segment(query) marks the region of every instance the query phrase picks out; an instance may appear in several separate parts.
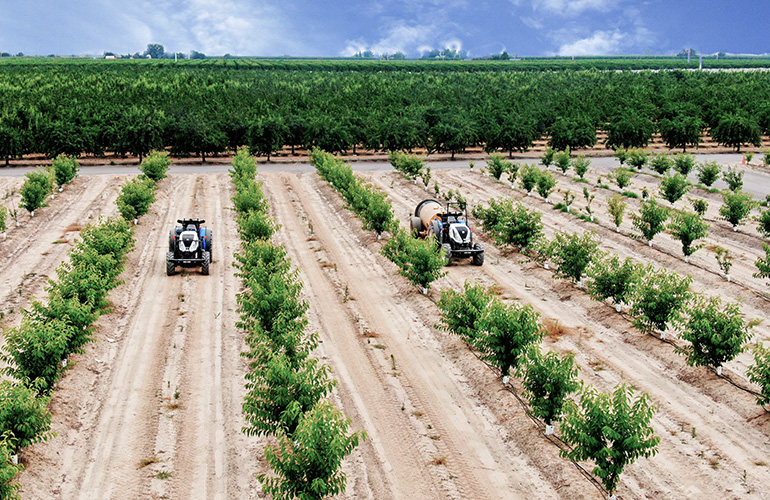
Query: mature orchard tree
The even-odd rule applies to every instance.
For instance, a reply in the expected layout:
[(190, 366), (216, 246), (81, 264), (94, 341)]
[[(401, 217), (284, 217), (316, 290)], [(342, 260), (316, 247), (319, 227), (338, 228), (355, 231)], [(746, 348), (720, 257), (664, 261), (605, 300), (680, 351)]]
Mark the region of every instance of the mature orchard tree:
[(185, 111), (178, 117), (169, 117), (169, 124), (166, 129), (170, 134), (171, 153), (175, 155), (183, 155), (193, 153), (198, 154), (205, 163), (207, 154), (217, 154), (226, 150), (228, 141), (225, 132), (220, 128), (220, 124), (204, 114), (200, 111)]
[(268, 163), (272, 153), (280, 150), (285, 142), (288, 134), (288, 128), (281, 117), (277, 116), (267, 116), (258, 118), (250, 124), (248, 136), (250, 150), (254, 153), (266, 155)]
[(164, 146), (163, 139), (163, 123), (165, 119), (162, 111), (137, 106), (133, 106), (118, 119), (111, 130), (112, 143), (108, 146), (114, 152), (120, 154), (129, 153), (139, 157), (140, 164), (144, 156), (153, 150), (160, 149)]
[(493, 131), (492, 135), (486, 141), (486, 146), (489, 151), (500, 149), (504, 151), (508, 151), (510, 157), (513, 151), (524, 152), (533, 146), (535, 140), (539, 138), (539, 133), (534, 122), (530, 117), (518, 115), (508, 115)]
[(631, 148), (645, 148), (649, 143), (655, 130), (655, 125), (651, 119), (632, 110), (629, 110), (617, 116), (605, 127), (608, 135), (605, 143), (607, 148), (611, 149), (616, 147)]
[(699, 118), (694, 116), (676, 115), (670, 118), (664, 118), (659, 121), (658, 126), (662, 139), (670, 149), (681, 148), (686, 151), (687, 146), (697, 147), (699, 145), (703, 131), (707, 125)]
[(470, 118), (465, 115), (458, 113), (451, 113), (447, 115), (442, 116), (436, 125), (430, 128), (430, 135), (433, 145), (433, 149), (442, 152), (450, 152), (453, 160), (456, 153), (463, 152), (467, 148), (473, 146), (476, 142), (476, 125)]
[(594, 146), (596, 142), (596, 127), (585, 117), (580, 118), (570, 117), (560, 117), (547, 129), (550, 136), (548, 144), (551, 148), (561, 151), (569, 148), (573, 150), (585, 148)]
[(735, 148), (738, 153), (742, 145), (749, 144), (759, 147), (761, 146), (761, 131), (756, 119), (744, 113), (722, 115), (715, 127), (711, 129), (710, 136), (720, 144)]

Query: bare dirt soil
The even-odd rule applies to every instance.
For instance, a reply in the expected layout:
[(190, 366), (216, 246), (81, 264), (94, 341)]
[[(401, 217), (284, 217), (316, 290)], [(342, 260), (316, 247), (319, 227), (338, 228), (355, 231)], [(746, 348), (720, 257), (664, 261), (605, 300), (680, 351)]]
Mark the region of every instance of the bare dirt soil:
[[(514, 252), (496, 249), (488, 240), (485, 266), (453, 264), (427, 297), (409, 285), (379, 252), (382, 245), (343, 205), (339, 197), (311, 171), (258, 173), (271, 206), (271, 214), (281, 226), (275, 240), (285, 245), (304, 283), (311, 329), (320, 333), (319, 355), (338, 381), (333, 400), (368, 437), (343, 464), (349, 479), (345, 499), (432, 499), (603, 498), (600, 492), (542, 433), (492, 371), (458, 339), (434, 328), (440, 317), (435, 302), (444, 287), (460, 288), (466, 279), (498, 287), (503, 298), (533, 304), (552, 333), (543, 342), (545, 348), (575, 353), (584, 380), (605, 391), (623, 380), (648, 393), (659, 409), (652, 422), (661, 440), (658, 455), (628, 467), (617, 493), (621, 498), (770, 498), (770, 417), (750, 396), (704, 368), (689, 367), (670, 345), (634, 330), (628, 318)], [(262, 449), (269, 441), (241, 434), (244, 371), (242, 333), (235, 329), (237, 281), (232, 257), (238, 246), (228, 174), (222, 172), (173, 175), (160, 182), (156, 203), (136, 228), (137, 247), (130, 255), (123, 284), (109, 296), (115, 311), (100, 318), (96, 342), (72, 360), (52, 399), (54, 438), (29, 448), (23, 458), (27, 470), (19, 476), (25, 499), (263, 498), (256, 475), (267, 470)], [(727, 247), (737, 256), (731, 284), (719, 275), (712, 251), (702, 249), (685, 265), (677, 242), (668, 235), (657, 236), (652, 248), (631, 236), (630, 216), (616, 233), (603, 208), (612, 191), (598, 190), (593, 206), (600, 224), (584, 222), (518, 190), (466, 168), (433, 171), (442, 190), (457, 189), (475, 203), (510, 195), (542, 211), (546, 232), (594, 230), (606, 250), (693, 275), (693, 289), (740, 301), (747, 317), (768, 320), (767, 285), (749, 276), (762, 245), (751, 223), (737, 233), (715, 218), (720, 201), (707, 193), (690, 193), (710, 197), (711, 235), (705, 243)], [(0, 252), (13, 257), (0, 263), (0, 308), (5, 326), (14, 324), (31, 297), (44, 297), (45, 276), (52, 276), (81, 227), (96, 216), (115, 214), (114, 199), (123, 177), (81, 176), (31, 219), (24, 215), (0, 245)], [(214, 260), (209, 277), (191, 269), (173, 277), (164, 276), (168, 231), (178, 217), (201, 216), (214, 231)], [(366, 172), (366, 177), (390, 195), (397, 217), (404, 222), (426, 190), (389, 170)], [(725, 366), (725, 375), (748, 387), (745, 372), (752, 358), (748, 352)], [(559, 188), (579, 195), (573, 207), (582, 208), (582, 184), (558, 175)], [(0, 178), (0, 194), (22, 183), (18, 178)], [(753, 342), (770, 340), (770, 327), (763, 321)], [(638, 176), (632, 189), (656, 185), (652, 176)], [(638, 202), (630, 199), (628, 208), (638, 210)]]

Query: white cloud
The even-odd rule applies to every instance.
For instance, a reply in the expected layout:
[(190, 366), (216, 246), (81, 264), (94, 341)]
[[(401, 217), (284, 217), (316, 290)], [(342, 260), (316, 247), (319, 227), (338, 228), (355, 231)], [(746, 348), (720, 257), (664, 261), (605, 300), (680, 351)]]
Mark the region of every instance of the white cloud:
[(622, 51), (623, 48), (629, 44), (629, 35), (617, 31), (596, 31), (589, 37), (583, 38), (560, 46), (557, 52), (558, 55), (567, 56), (579, 56), (616, 54)]
[(533, 0), (533, 10), (544, 10), (553, 13), (569, 16), (577, 15), (587, 11), (607, 11), (615, 8), (619, 0)]
[[(429, 42), (435, 37), (436, 27), (429, 25), (409, 25), (401, 20), (385, 30), (385, 35), (379, 40), (372, 44), (368, 44), (362, 39), (351, 40), (347, 41), (346, 48), (342, 51), (341, 55), (346, 56), (351, 56), (359, 51), (370, 50), (376, 54), (392, 54), (397, 52), (408, 53), (414, 51), (421, 52), (423, 48), (428, 46)], [(460, 43), (456, 39), (452, 42)]]

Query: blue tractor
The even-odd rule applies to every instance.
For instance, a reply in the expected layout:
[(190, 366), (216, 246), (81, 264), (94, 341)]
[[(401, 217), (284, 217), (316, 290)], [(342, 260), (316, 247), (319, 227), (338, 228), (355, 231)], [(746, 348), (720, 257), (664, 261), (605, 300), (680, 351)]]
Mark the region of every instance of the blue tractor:
[(200, 267), (202, 275), (209, 275), (209, 269), (211, 262), (213, 238), (213, 231), (202, 225), (206, 221), (201, 219), (178, 219), (178, 225), (169, 232), (169, 250), (166, 256), (166, 272), (168, 276), (175, 275), (177, 266), (184, 267)]

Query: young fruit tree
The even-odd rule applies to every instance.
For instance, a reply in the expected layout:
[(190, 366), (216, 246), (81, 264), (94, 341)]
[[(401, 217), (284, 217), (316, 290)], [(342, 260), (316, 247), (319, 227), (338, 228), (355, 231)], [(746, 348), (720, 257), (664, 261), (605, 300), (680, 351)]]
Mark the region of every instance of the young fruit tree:
[[(770, 209), (761, 212), (757, 218), (758, 226), (757, 230), (766, 238), (770, 238)], [(2, 208), (0, 208), (0, 225), (2, 225), (4, 221), (3, 222)]]
[(691, 198), (690, 200), (694, 210), (700, 217), (704, 216), (708, 208), (708, 203), (705, 199), (701, 198)]
[(729, 190), (734, 192), (739, 191), (743, 188), (743, 181), (744, 171), (732, 167), (728, 167), (722, 174), (723, 179), (728, 185)]
[(631, 306), (630, 313), (634, 325), (644, 333), (653, 333), (656, 329), (664, 334), (668, 325), (678, 321), (684, 308), (692, 297), (689, 288), (692, 281), (691, 275), (683, 276), (673, 271), (659, 270), (648, 264), (640, 274), (640, 278), (633, 290), (630, 299)]
[(64, 185), (71, 182), (77, 175), (80, 167), (79, 163), (75, 157), (61, 154), (52, 161), (52, 167), (56, 184), (61, 188)]
[(433, 281), (447, 274), (443, 269), (447, 262), (441, 247), (436, 244), (434, 236), (423, 240), (414, 238), (405, 230), (399, 228), (381, 249), (381, 253), (399, 267), (399, 274), (405, 277), (414, 285), (419, 287), (426, 293)]
[(619, 313), (621, 304), (628, 303), (628, 299), (639, 275), (640, 267), (628, 256), (621, 262), (619, 255), (611, 254), (594, 260), (593, 264), (587, 269), (588, 280), (586, 286), (588, 294), (595, 300), (602, 300), (611, 299)]
[(591, 162), (585, 155), (580, 155), (571, 160), (571, 165), (580, 179), (583, 180), (585, 175), (587, 172)]
[(544, 201), (548, 201), (548, 196), (552, 193), (556, 185), (556, 181), (551, 172), (549, 171), (542, 171), (539, 175), (537, 181), (537, 188), (538, 194), (542, 197)]
[(144, 215), (148, 212), (149, 208), (155, 200), (155, 196), (156, 186), (154, 181), (148, 178), (140, 178), (138, 177), (124, 183), (120, 193), (116, 200), (116, 204), (119, 212), (124, 219), (128, 221), (135, 220)]
[(621, 190), (625, 189), (627, 187), (631, 184), (631, 180), (635, 173), (634, 170), (623, 167), (618, 167), (611, 172), (611, 173), (607, 175), (607, 178), (614, 182)]
[(626, 162), (628, 151), (627, 153), (627, 149), (621, 146), (617, 146), (613, 149), (614, 151), (613, 156), (618, 159), (619, 162), (621, 166)]
[(707, 237), (709, 225), (696, 213), (685, 211), (674, 211), (668, 226), (673, 238), (680, 241), (682, 245), (682, 251), (685, 257), (685, 262), (689, 262), (690, 256), (696, 251), (704, 246), (704, 244), (693, 245), (696, 240)]
[(16, 481), (16, 476), (24, 469), (23, 465), (13, 463), (12, 457), (15, 453), (8, 441), (4, 439), (0, 441), (0, 498), (10, 500), (19, 500), (18, 492), (21, 488), (21, 484)]
[(626, 163), (634, 167), (638, 170), (640, 170), (647, 164), (648, 160), (648, 154), (645, 150), (639, 149), (629, 149), (627, 153)]
[(502, 175), (510, 169), (513, 164), (513, 162), (504, 159), (502, 155), (498, 154), (492, 154), (487, 162), (487, 169), (492, 177), (499, 181)]
[(584, 232), (583, 234), (573, 233), (569, 235), (562, 233), (557, 233), (552, 243), (552, 247), (551, 260), (555, 263), (557, 276), (570, 279), (580, 287), (582, 284), (582, 278), (586, 269), (594, 260), (598, 253), (599, 243), (595, 238), (595, 234), (591, 232)]
[(606, 490), (612, 495), (617, 489), (622, 471), (640, 457), (648, 458), (655, 455), (660, 438), (654, 435), (654, 431), (650, 423), (656, 410), (646, 393), (634, 398), (633, 390), (626, 384), (619, 384), (611, 394), (598, 392), (589, 386), (581, 392), (579, 405), (569, 402), (566, 406), (566, 413), (561, 426), (561, 435), (563, 440), (572, 446), (572, 450), (563, 450), (560, 454), (574, 460), (592, 460), (595, 464), (593, 473), (600, 478)]
[(552, 163), (553, 165), (555, 151), (550, 147), (546, 147), (544, 154), (541, 158), (541, 162), (546, 168), (547, 169)]
[(484, 315), (487, 307), (493, 297), (489, 290), (480, 284), (472, 285), (467, 279), (462, 293), (449, 288), (442, 289), (440, 298), (437, 305), (441, 312), (441, 317), (438, 328), (460, 336), (468, 344), (474, 348), (479, 330), (479, 322)]
[(623, 198), (618, 194), (616, 194), (607, 200), (608, 206), (608, 211), (616, 227), (616, 231), (619, 231), (627, 205)]
[(302, 415), (295, 431), (292, 435), (280, 434), (277, 446), (268, 445), (265, 449), (265, 458), (277, 476), (258, 475), (258, 479), (263, 486), (263, 491), (277, 500), (320, 500), (344, 492), (346, 485), (346, 475), (341, 469), (342, 462), (367, 435), (362, 431), (347, 433), (351, 422), (328, 401), (321, 401), (312, 410)]
[(640, 214), (632, 214), (633, 224), (641, 234), (641, 236), (647, 240), (649, 246), (652, 246), (652, 241), (654, 237), (665, 229), (665, 223), (668, 218), (668, 210), (666, 207), (659, 205), (656, 199), (652, 198), (641, 203)]
[(697, 175), (698, 181), (702, 184), (708, 187), (712, 186), (714, 182), (718, 179), (722, 170), (721, 166), (716, 161), (709, 161), (697, 165), (698, 174)]
[(514, 207), (512, 198), (504, 198), (499, 200), (490, 199), (488, 208), (484, 208), (480, 205), (474, 206), (473, 215), (482, 221), (485, 229), (490, 233), (496, 244), (503, 246), (508, 245), (521, 249), (531, 245), (541, 238), (543, 227), (541, 221), (541, 213), (535, 210), (529, 211), (520, 202)]
[(674, 163), (673, 168), (682, 175), (686, 177), (692, 170), (694, 166), (694, 157), (689, 153), (683, 152), (674, 156)]
[(714, 249), (715, 257), (720, 268), (720, 269), (728, 280), (730, 280), (730, 270), (733, 264), (732, 259), (732, 255), (729, 250), (719, 246), (716, 246)]
[(757, 398), (757, 405), (765, 406), (770, 404), (770, 348), (766, 348), (759, 342), (755, 347), (753, 352), (754, 356), (754, 364), (749, 367), (747, 371), (748, 378), (751, 382), (760, 386), (760, 394)]
[(737, 231), (738, 225), (742, 224), (757, 204), (757, 203), (750, 194), (739, 191), (735, 192), (725, 191), (723, 197), (724, 204), (720, 207), (719, 212), (722, 219), (728, 222), (733, 226), (733, 230)]
[(659, 174), (664, 175), (670, 170), (674, 163), (674, 160), (666, 153), (661, 153), (653, 156), (650, 162), (650, 168)]
[(545, 332), (539, 322), (539, 313), (535, 312), (531, 305), (522, 305), (514, 303), (509, 305), (504, 304), (501, 300), (495, 298), (489, 303), (483, 316), (478, 323), (479, 327), (479, 333), (476, 344), (482, 354), (482, 358), (489, 362), (499, 369), (502, 377), (508, 377), (512, 369), (516, 369), (520, 360), (528, 346), (541, 340)]
[[(758, 278), (770, 278), (770, 245), (763, 242), (762, 246), (766, 256), (758, 258), (755, 262), (758, 272), (753, 274), (753, 277)], [(768, 285), (770, 286), (770, 282)]]
[(691, 343), (683, 348), (683, 352), (687, 357), (687, 363), (691, 366), (710, 366), (717, 369), (717, 373), (721, 375), (721, 368), (723, 364), (732, 360), (745, 350), (745, 345), (752, 336), (751, 329), (759, 323), (758, 321), (746, 321), (742, 318), (739, 306), (735, 303), (728, 303), (723, 306), (719, 297), (712, 297), (706, 298), (698, 295), (691, 303), (688, 309), (686, 317), (682, 322), (682, 332), (680, 336)]
[(553, 351), (543, 354), (535, 344), (528, 352), (523, 365), (519, 366), (517, 373), (521, 376), (525, 397), (527, 398), (533, 414), (544, 421), (547, 426), (552, 426), (553, 422), (560, 420), (562, 415), (562, 408), (567, 397), (578, 390), (581, 384), (578, 379), (578, 368), (574, 362), (574, 355), (569, 354), (561, 358)]
[(41, 207), (47, 206), (45, 200), (51, 192), (53, 187), (53, 179), (49, 172), (39, 169), (25, 174), (26, 178), (20, 190), (21, 201), (20, 202), (20, 207), (25, 209), (34, 215), (34, 211)]
[(660, 193), (663, 198), (673, 205), (677, 201), (683, 197), (690, 189), (691, 185), (682, 174), (678, 173), (672, 176), (666, 176), (661, 179), (660, 186)]
[(523, 166), (520, 170), (520, 177), (519, 175), (520, 186), (526, 191), (527, 195), (538, 185), (538, 181), (542, 172), (535, 164)]
[(32, 444), (45, 441), (53, 435), (49, 432), (51, 421), (51, 415), (48, 408), (49, 397), (38, 397), (28, 386), (7, 380), (2, 380), (0, 386), (0, 436), (4, 436), (4, 440), (11, 450), (17, 453)]
[(566, 174), (570, 167), (571, 160), (569, 146), (563, 151), (557, 152), (554, 157), (554, 161), (557, 168), (561, 169), (562, 174)]
[(151, 151), (141, 164), (139, 168), (146, 177), (156, 182), (166, 177), (168, 168), (171, 163), (168, 157), (170, 153), (163, 151)]

